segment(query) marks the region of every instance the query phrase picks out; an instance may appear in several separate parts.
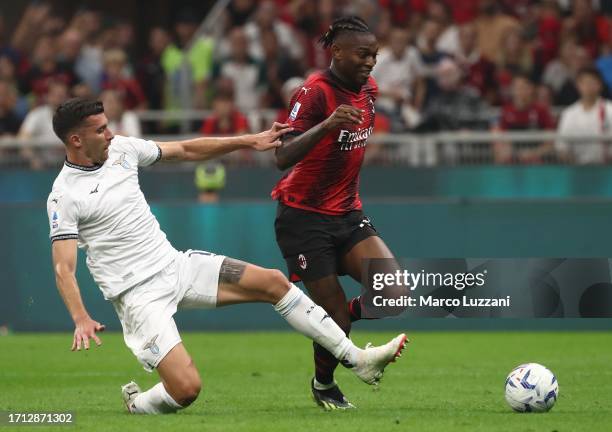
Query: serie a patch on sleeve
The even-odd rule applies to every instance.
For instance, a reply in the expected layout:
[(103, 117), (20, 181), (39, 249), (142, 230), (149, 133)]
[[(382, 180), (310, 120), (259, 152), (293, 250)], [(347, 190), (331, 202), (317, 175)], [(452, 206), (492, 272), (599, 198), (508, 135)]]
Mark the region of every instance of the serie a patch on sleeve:
[(297, 117), (297, 115), (300, 109), (301, 105), (301, 103), (300, 102), (296, 102), (294, 105), (289, 117), (290, 120), (294, 121)]

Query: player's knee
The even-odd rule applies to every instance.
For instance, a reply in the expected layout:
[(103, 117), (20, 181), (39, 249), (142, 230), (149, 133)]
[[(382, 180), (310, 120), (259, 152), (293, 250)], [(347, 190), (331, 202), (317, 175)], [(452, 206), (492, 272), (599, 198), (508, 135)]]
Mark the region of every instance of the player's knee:
[(265, 293), (271, 303), (276, 303), (283, 298), (290, 288), (290, 283), (283, 273), (276, 269), (269, 269), (266, 276), (267, 282), (265, 289)]
[(175, 399), (178, 404), (184, 407), (191, 405), (197, 398), (202, 388), (202, 384), (199, 376), (197, 376), (183, 381), (177, 386)]

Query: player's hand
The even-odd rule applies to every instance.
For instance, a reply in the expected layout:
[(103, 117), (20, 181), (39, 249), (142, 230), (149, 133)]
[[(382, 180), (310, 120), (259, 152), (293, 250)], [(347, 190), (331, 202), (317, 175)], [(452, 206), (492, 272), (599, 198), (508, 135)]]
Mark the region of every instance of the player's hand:
[(275, 121), (271, 128), (268, 130), (254, 135), (254, 143), (252, 144), (252, 148), (258, 151), (263, 151), (278, 147), (282, 144), (280, 137), (285, 134), (294, 130), (287, 124), (282, 124)]
[(354, 107), (349, 105), (344, 104), (337, 107), (335, 111), (324, 121), (324, 127), (329, 130), (333, 130), (337, 128), (343, 124), (349, 123), (356, 124), (361, 124), (363, 120), (362, 113), (363, 115), (363, 110)]
[(96, 332), (101, 332), (105, 330), (105, 325), (102, 324), (88, 317), (76, 322), (76, 327), (74, 333), (73, 342), (71, 350), (74, 351), (80, 351), (83, 346), (87, 351), (89, 348), (89, 340), (90, 338), (94, 340), (97, 346), (101, 346), (102, 342), (96, 334)]

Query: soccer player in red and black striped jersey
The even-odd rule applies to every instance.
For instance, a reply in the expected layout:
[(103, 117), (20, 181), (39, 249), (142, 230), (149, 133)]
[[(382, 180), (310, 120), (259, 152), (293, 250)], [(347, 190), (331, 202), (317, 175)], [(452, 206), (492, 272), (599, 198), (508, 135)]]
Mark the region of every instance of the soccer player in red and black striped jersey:
[[(360, 296), (348, 302), (337, 276), (346, 274), (361, 282), (363, 258), (388, 258), (399, 268), (392, 254), (362, 211), (362, 205), (359, 194), (359, 175), (369, 137), (373, 130), (375, 115), (374, 105), (378, 90), (376, 83), (370, 74), (376, 62), (378, 47), (377, 39), (363, 20), (357, 17), (344, 17), (336, 20), (320, 40), (324, 47), (332, 49), (331, 68), (311, 74), (291, 100), (288, 122), (295, 130), (285, 137), (275, 153), (277, 166), (283, 170), (293, 167), (273, 188), (272, 197), (279, 202), (275, 226), (277, 242), (287, 263), (292, 281), (302, 280), (313, 299), (320, 304), (348, 335), (352, 321), (360, 319), (363, 309)], [(312, 381), (312, 391), (316, 402), (325, 409), (346, 409), (354, 407), (343, 395), (334, 379), (334, 371), (339, 362), (319, 344), (314, 344), (315, 376)]]

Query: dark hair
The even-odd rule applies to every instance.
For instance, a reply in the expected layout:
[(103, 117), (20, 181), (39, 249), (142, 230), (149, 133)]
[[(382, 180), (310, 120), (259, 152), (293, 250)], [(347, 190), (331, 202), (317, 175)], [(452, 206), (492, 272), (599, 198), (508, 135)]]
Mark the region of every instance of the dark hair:
[(319, 38), (318, 42), (322, 44), (326, 48), (330, 47), (339, 34), (346, 32), (353, 32), (372, 33), (364, 20), (356, 16), (347, 16), (336, 19), (329, 28), (327, 32)]
[(53, 117), (53, 129), (56, 134), (64, 143), (69, 132), (81, 125), (84, 119), (90, 116), (105, 112), (101, 101), (91, 98), (78, 97), (67, 100), (58, 107)]
[(524, 71), (518, 71), (513, 74), (512, 80), (520, 79), (525, 81), (532, 85), (536, 84), (535, 83), (533, 77), (528, 73)]
[(603, 79), (598, 69), (594, 67), (590, 66), (589, 67), (585, 67), (580, 69), (577, 73), (576, 78), (577, 79), (584, 75), (588, 75), (593, 77), (597, 79), (602, 85), (603, 83)]

